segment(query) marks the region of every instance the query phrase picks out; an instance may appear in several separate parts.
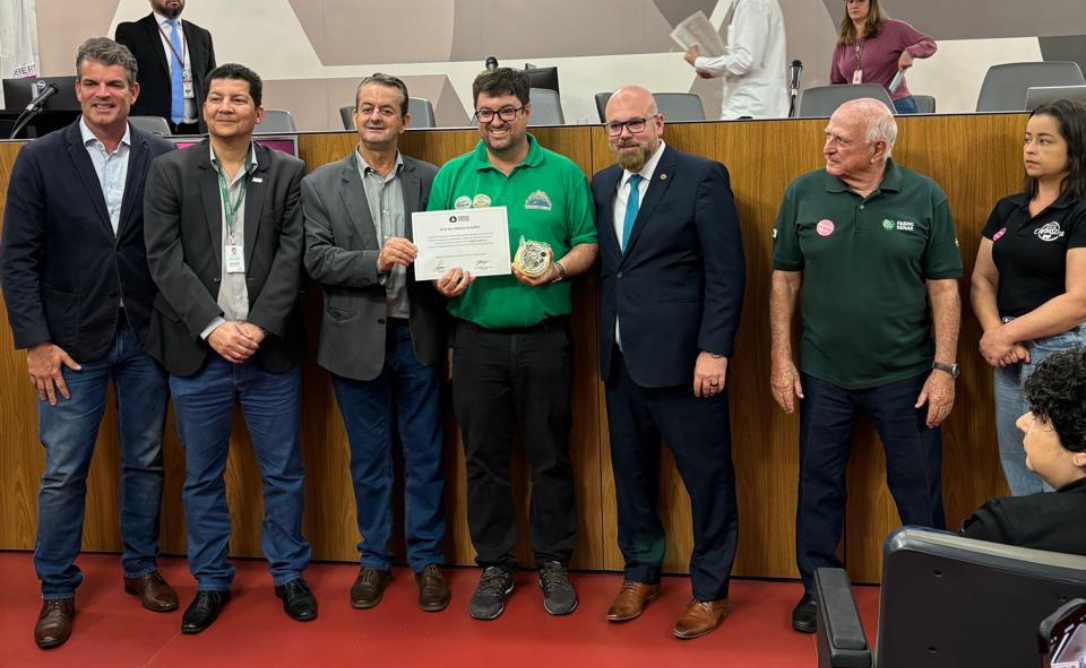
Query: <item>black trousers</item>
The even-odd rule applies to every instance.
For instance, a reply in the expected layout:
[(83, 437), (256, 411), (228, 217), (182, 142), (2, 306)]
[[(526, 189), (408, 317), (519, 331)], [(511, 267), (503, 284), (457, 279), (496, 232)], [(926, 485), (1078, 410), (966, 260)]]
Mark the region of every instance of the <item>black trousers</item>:
[(801, 380), (806, 395), (800, 407), (800, 479), (796, 527), (797, 563), (807, 593), (814, 594), (813, 578), (816, 568), (844, 566), (835, 553), (844, 528), (847, 495), (846, 472), (857, 415), (865, 412), (873, 420), (886, 454), (887, 482), (903, 524), (945, 529), (945, 518), (941, 486), (941, 428), (929, 429), (926, 425), (927, 406), (913, 408), (929, 373), (870, 389), (848, 390), (802, 373)]
[(530, 508), (531, 544), (537, 566), (547, 561), (569, 562), (575, 542), (577, 526), (572, 470), (568, 450), (572, 422), (571, 399), (573, 376), (571, 335), (565, 318), (555, 318), (525, 329), (488, 330), (460, 320), (457, 325), (454, 348), (452, 398), (466, 454), (468, 523), (478, 565), (515, 568), (519, 565), (511, 552), (516, 542), (516, 525), (510, 475), (512, 428), (516, 422), (531, 469), (532, 490)]
[(700, 601), (726, 598), (738, 540), (738, 517), (726, 390), (711, 398), (695, 398), (691, 385), (662, 388), (643, 388), (632, 380), (617, 346), (612, 354), (612, 370), (606, 391), (612, 462), (617, 496), (619, 545), (625, 560), (625, 577), (633, 582), (658, 583), (665, 550), (665, 533), (657, 513), (658, 471), (661, 436), (668, 444), (691, 501), (694, 544), (690, 565), (693, 596)]

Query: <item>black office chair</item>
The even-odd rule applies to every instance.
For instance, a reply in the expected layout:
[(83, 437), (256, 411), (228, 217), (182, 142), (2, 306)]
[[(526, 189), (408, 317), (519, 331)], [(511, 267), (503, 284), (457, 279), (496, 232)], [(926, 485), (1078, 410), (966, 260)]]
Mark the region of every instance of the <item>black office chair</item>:
[(874, 652), (869, 647), (845, 571), (838, 569), (819, 569), (814, 576), (818, 605), (818, 668), (936, 668), (1023, 668), (1041, 665), (1038, 641), (1038, 626), (1054, 611), (1072, 598), (1086, 596), (1086, 557), (1075, 556), (985, 542), (936, 531), (904, 528), (891, 536), (885, 545), (877, 645)]

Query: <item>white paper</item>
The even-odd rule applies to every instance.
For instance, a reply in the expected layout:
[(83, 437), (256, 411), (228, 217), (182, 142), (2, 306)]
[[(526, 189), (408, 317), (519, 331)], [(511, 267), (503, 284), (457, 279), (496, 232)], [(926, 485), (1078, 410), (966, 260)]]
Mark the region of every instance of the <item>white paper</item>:
[(414, 264), (416, 281), (435, 280), (442, 277), (449, 269), (460, 268), (476, 276), (498, 276), (511, 274), (509, 231), (506, 207), (486, 207), (488, 208), (417, 212), (412, 214), (413, 241), (419, 251)]
[(671, 38), (682, 47), (684, 51), (696, 44), (699, 48), (699, 56), (715, 58), (725, 54), (726, 49), (724, 42), (720, 35), (703, 12), (699, 11), (679, 23), (670, 34)]

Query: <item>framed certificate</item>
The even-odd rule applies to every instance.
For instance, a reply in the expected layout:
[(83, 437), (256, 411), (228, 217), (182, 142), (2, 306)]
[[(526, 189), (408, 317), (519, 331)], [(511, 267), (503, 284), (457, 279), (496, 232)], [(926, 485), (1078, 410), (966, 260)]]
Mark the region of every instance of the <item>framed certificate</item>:
[(413, 241), (419, 251), (414, 264), (416, 281), (435, 280), (441, 278), (449, 269), (460, 268), (476, 276), (511, 275), (509, 230), (506, 206), (489, 208), (419, 212), (412, 213)]

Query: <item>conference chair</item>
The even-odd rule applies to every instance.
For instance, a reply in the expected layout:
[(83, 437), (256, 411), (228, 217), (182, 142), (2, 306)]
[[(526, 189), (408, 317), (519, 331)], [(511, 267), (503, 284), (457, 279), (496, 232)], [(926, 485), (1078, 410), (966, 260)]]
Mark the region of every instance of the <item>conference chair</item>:
[(854, 99), (873, 98), (885, 104), (893, 114), (895, 108), (889, 94), (883, 86), (876, 84), (841, 84), (807, 88), (802, 91), (797, 117), (803, 118), (826, 117), (831, 116), (841, 104)]
[(273, 110), (269, 109), (265, 111), (265, 116), (263, 122), (256, 126), (254, 134), (288, 134), (296, 132), (296, 127), (292, 116), (290, 112), (285, 110)]
[(437, 128), (433, 106), (430, 100), (425, 98), (409, 97), (408, 101), (409, 113), (411, 117), (410, 128)]
[(353, 105), (340, 106), (339, 111), (340, 117), (344, 127), (344, 130), (351, 131), (355, 130), (353, 118), (353, 112), (355, 108)]
[(528, 126), (564, 125), (565, 121), (558, 93), (550, 89), (532, 88), (530, 92), (530, 99), (532, 107), (532, 112)]
[[(664, 114), (666, 121), (674, 122), (689, 121), (706, 121), (703, 104), (699, 96), (692, 93), (653, 93), (659, 111)], [(595, 102), (600, 121), (606, 122), (605, 112), (607, 103), (613, 93), (609, 92), (595, 93)]]
[(1048, 62), (1033, 62), (1011, 63), (992, 66), (988, 69), (981, 88), (976, 107), (976, 112), (1017, 111), (1026, 111), (1026, 90), (1031, 87), (1058, 86), (1074, 86), (1086, 84), (1086, 80), (1078, 64), (1074, 62), (1052, 61)]
[(934, 530), (907, 528), (893, 533), (885, 544), (877, 642), (874, 650), (869, 646), (845, 570), (829, 568), (817, 569), (815, 579), (818, 618), (817, 645), (819, 668), (958, 668), (966, 666), (989, 668), (1022, 668), (1039, 665), (1038, 628), (1042, 621), (1070, 599), (1086, 596), (1086, 557), (1056, 553), (973, 540)]
[(129, 116), (129, 121), (132, 126), (140, 130), (158, 135), (166, 138), (172, 134), (168, 121), (164, 118), (156, 116)]
[(1086, 102), (1086, 84), (1076, 86), (1049, 86), (1029, 87), (1026, 92), (1026, 110), (1031, 111), (1043, 104), (1048, 104), (1056, 100), (1062, 99)]
[(919, 114), (932, 114), (936, 113), (936, 101), (934, 97), (929, 95), (912, 95), (917, 105)]

